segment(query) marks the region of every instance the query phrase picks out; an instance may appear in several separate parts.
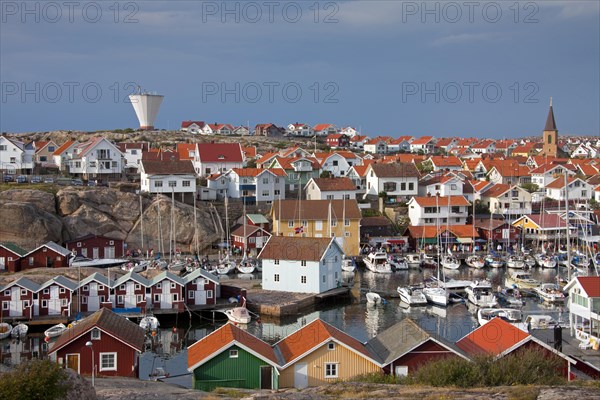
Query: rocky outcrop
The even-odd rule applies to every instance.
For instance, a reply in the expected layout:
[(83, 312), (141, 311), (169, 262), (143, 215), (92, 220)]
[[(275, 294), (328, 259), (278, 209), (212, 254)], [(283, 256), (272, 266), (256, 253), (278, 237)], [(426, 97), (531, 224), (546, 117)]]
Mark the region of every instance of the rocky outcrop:
[(0, 241), (13, 241), (28, 250), (48, 241), (60, 243), (90, 234), (106, 236), (125, 240), (131, 248), (141, 248), (143, 224), (144, 247), (158, 249), (158, 242), (162, 239), (162, 247), (168, 252), (172, 226), (175, 246), (183, 251), (191, 251), (194, 247), (194, 234), (197, 234), (200, 251), (219, 238), (220, 234), (214, 224), (215, 214), (208, 203), (199, 204), (196, 214), (196, 224), (194, 224), (194, 207), (176, 201), (172, 213), (171, 208), (171, 199), (164, 196), (152, 197), (142, 196), (143, 216), (140, 220), (140, 195), (109, 188), (82, 188), (68, 187), (59, 191), (56, 195), (38, 190), (23, 190), (13, 189), (0, 193)]

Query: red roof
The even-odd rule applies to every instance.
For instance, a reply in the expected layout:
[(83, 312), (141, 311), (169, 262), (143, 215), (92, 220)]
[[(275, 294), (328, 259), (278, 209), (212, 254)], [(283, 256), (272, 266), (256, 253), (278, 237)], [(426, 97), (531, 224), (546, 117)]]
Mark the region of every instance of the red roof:
[(439, 196), (436, 200), (436, 196), (429, 196), (413, 197), (414, 201), (422, 207), (442, 207), (450, 205), (451, 206), (469, 206), (470, 204), (468, 200), (463, 196), (449, 196), (450, 198), (449, 200), (448, 196)]
[[(555, 189), (560, 189), (564, 187), (565, 185), (565, 181), (564, 176), (561, 176), (550, 183), (550, 184), (546, 185), (546, 188)], [(571, 177), (568, 177), (568, 184), (570, 184), (576, 180), (582, 180), (579, 178), (573, 177), (569, 176)]]
[(232, 170), (240, 177), (244, 176), (249, 177), (255, 177), (263, 173), (271, 173), (277, 176), (287, 176), (284, 170), (280, 168), (263, 169), (257, 168), (233, 168)]
[(497, 356), (531, 336), (526, 332), (497, 317), (480, 327), (461, 339), (456, 343), (457, 347), (469, 354), (475, 355), (480, 354), (489, 354)]
[(204, 127), (205, 123), (204, 121), (194, 121), (188, 120), (190, 121), (182, 121), (181, 126), (181, 128), (187, 128), (193, 124), (196, 124), (201, 129)]
[(318, 131), (325, 130), (332, 126), (332, 124), (316, 124), (313, 129), (314, 131)]
[(256, 146), (250, 146), (246, 147), (242, 146), (242, 150), (245, 155), (246, 158), (255, 158), (257, 155), (257, 150)]
[(237, 162), (241, 163), (243, 161), (243, 157), (241, 147), (239, 143), (198, 143), (198, 151), (201, 162)]
[(411, 144), (412, 145), (424, 145), (430, 142), (433, 138), (432, 136), (423, 136), (412, 141)]
[(588, 296), (589, 297), (600, 297), (600, 277), (589, 276), (587, 277), (578, 277), (576, 278)]
[(78, 142), (74, 140), (69, 140), (67, 141), (57, 149), (55, 151), (53, 154), (54, 156), (58, 156), (60, 155), (67, 150), (73, 145)]
[(500, 196), (508, 191), (513, 187), (507, 184), (495, 184), (481, 194), (482, 196), (487, 197), (491, 197), (491, 198)]

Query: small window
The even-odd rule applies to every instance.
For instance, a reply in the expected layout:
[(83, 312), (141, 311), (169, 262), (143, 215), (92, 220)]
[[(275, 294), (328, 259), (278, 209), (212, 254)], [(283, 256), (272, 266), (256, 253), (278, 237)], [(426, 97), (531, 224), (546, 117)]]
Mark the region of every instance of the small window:
[(208, 290), (207, 289), (206, 294), (207, 299), (212, 299), (213, 297), (213, 292), (212, 290)]
[(112, 240), (110, 240), (109, 243), (109, 245), (114, 245), (114, 241)]
[(279, 265), (279, 259), (275, 259), (274, 262), (275, 265)]
[(101, 291), (99, 290), (104, 290), (104, 285), (98, 285), (98, 290)]
[(136, 295), (136, 301), (137, 303), (141, 303), (143, 300), (143, 296), (141, 295)]
[(289, 228), (293, 228), (294, 224), (294, 221), (293, 220), (289, 220), (288, 222), (288, 226)]
[(155, 303), (160, 302), (160, 294), (154, 294), (154, 300), (153, 300)]
[(29, 300), (23, 300), (23, 309), (25, 309), (29, 308), (30, 304)]
[(60, 293), (62, 294), (66, 293), (66, 289), (63, 287), (62, 286), (59, 290)]
[(77, 242), (77, 246), (78, 248), (82, 247), (82, 243), (81, 242)]
[(63, 298), (62, 300), (61, 298), (61, 307), (67, 307), (68, 303), (67, 304), (67, 299)]
[(124, 299), (123, 295), (118, 295), (117, 298), (117, 303), (120, 304), (124, 304)]
[(47, 300), (42, 300), (42, 308), (47, 308), (48, 306)]
[(137, 283), (135, 285), (135, 290), (140, 290), (141, 288), (141, 284)]
[(328, 350), (334, 350), (335, 348), (335, 342), (329, 342), (328, 345)]
[(120, 284), (119, 290), (125, 290), (125, 286), (123, 283), (121, 286)]
[(82, 291), (87, 291), (85, 292), (89, 291), (89, 287), (88, 285), (84, 285), (82, 289)]
[(101, 338), (101, 332), (99, 329), (95, 328), (91, 330), (91, 340), (100, 340)]
[(162, 282), (158, 282), (156, 285), (157, 290), (158, 289), (162, 289)]
[(337, 378), (338, 376), (338, 364), (336, 363), (325, 363), (325, 378)]
[(238, 350), (230, 350), (229, 353), (229, 358), (238, 358)]
[(27, 290), (25, 289), (21, 289), (20, 294), (21, 292), (21, 296), (26, 296), (27, 294)]
[(301, 266), (304, 266), (304, 268), (307, 264), (306, 260), (301, 260)]
[(43, 294), (49, 294), (49, 288), (45, 288), (44, 290), (43, 288)]
[(5, 290), (4, 292), (4, 296), (10, 296), (10, 290)]
[(171, 282), (171, 286), (170, 284), (171, 289), (175, 289), (176, 287), (176, 283), (175, 282)]
[(187, 292), (188, 294), (188, 298), (190, 299), (194, 299), (195, 297), (195, 291), (191, 290)]
[(87, 304), (87, 302), (88, 296), (82, 296), (81, 299), (82, 304)]
[(172, 293), (172, 301), (175, 302), (179, 301), (178, 293), (174, 293), (173, 295)]
[(9, 302), (7, 301), (3, 301), (2, 304), (2, 309), (4, 310), (8, 310), (9, 308)]
[(278, 282), (280, 281), (280, 277), (279, 274), (274, 274), (274, 282)]
[(302, 284), (306, 284), (307, 282), (306, 276), (301, 276), (301, 282)]
[(116, 371), (117, 369), (117, 353), (115, 352), (113, 353), (100, 353), (100, 366), (99, 370), (102, 371)]
[(322, 282), (325, 283), (326, 283), (326, 275), (322, 275)]

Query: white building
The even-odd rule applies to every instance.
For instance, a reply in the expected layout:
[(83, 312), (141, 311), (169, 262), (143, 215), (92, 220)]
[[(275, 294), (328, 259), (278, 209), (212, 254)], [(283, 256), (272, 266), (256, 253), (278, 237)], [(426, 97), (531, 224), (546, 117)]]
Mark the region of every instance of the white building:
[(194, 169), (191, 161), (187, 160), (166, 161), (150, 160), (142, 160), (140, 165), (141, 187), (141, 192), (170, 194), (172, 193), (185, 195), (187, 193), (196, 194), (196, 178)]
[(569, 292), (568, 300), (570, 329), (570, 335), (578, 338), (581, 342), (581, 347), (588, 348), (592, 348), (594, 342), (597, 347), (600, 342), (600, 277), (575, 277), (565, 286), (564, 290)]
[(266, 169), (250, 168), (233, 168), (221, 177), (227, 184), (227, 189), (226, 193), (229, 198), (243, 198), (248, 203), (253, 204), (259, 202), (265, 202), (270, 203), (276, 199), (285, 199), (285, 180), (286, 174), (284, 170), (279, 168)]
[(464, 185), (462, 180), (453, 175), (436, 175), (438, 176), (426, 177), (419, 182), (419, 196), (428, 196), (426, 195), (434, 196), (438, 193), (441, 196), (454, 196), (463, 195), (463, 189)]
[(341, 266), (343, 254), (343, 250), (334, 238), (321, 238), (278, 236), (272, 236), (258, 256), (258, 259), (262, 260), (262, 289), (286, 292), (301, 293), (322, 293), (338, 287), (341, 281)]
[(332, 200), (355, 199), (357, 190), (353, 182), (347, 176), (342, 178), (312, 178), (306, 185), (304, 189), (307, 200)]
[(454, 225), (462, 225), (466, 224), (470, 204), (464, 196), (451, 196), (447, 197), (437, 196), (425, 196), (423, 197), (414, 197), (409, 200), (408, 205), (408, 213), (411, 225), (415, 226), (430, 225), (437, 225), (442, 226), (447, 224)]
[(376, 154), (388, 154), (388, 146), (386, 141), (379, 139), (371, 139), (366, 141), (365, 141), (363, 145), (363, 149), (365, 153)]
[(544, 164), (530, 171), (531, 183), (537, 185), (539, 189), (544, 189), (547, 185), (556, 180), (560, 176), (564, 176), (565, 172), (570, 176), (574, 176), (576, 168), (574, 165), (568, 164)]
[(137, 171), (140, 163), (142, 159), (142, 153), (150, 150), (150, 146), (148, 142), (144, 142), (130, 143), (123, 142), (118, 144), (119, 149), (123, 153), (125, 162), (124, 167), (125, 169)]
[(400, 196), (407, 198), (418, 195), (418, 182), (420, 174), (415, 165), (411, 163), (385, 163), (379, 164), (375, 163), (368, 165), (366, 173), (366, 195), (378, 196), (380, 192), (385, 192), (389, 197)]
[(34, 166), (33, 157), (34, 159), (34, 150), (27, 151), (26, 147), (24, 143), (15, 139), (10, 139), (3, 134), (0, 138), (0, 168), (4, 173), (13, 174), (23, 173), (32, 170)]
[[(577, 200), (585, 201), (591, 199), (593, 195), (593, 188), (591, 185), (579, 178), (569, 177), (567, 189), (568, 191), (568, 198), (570, 201)], [(546, 186), (546, 197), (553, 199), (562, 201), (565, 200), (565, 181), (564, 177), (560, 177), (555, 180)]]
[(361, 134), (357, 130), (352, 127), (344, 127), (339, 132), (339, 133), (346, 135), (351, 138)]
[(68, 166), (74, 155), (76, 147), (79, 145), (79, 142), (74, 140), (69, 140), (62, 145), (57, 149), (55, 151), (52, 156), (55, 164), (57, 165), (60, 171), (64, 171), (68, 170)]
[(312, 137), (315, 133), (312, 127), (309, 125), (302, 123), (294, 123), (288, 125), (286, 131), (288, 135), (308, 137)]
[(532, 194), (520, 187), (516, 185), (498, 184), (494, 184), (485, 191), (481, 193), (481, 202), (493, 213), (499, 213), (508, 216), (512, 215), (518, 217), (522, 215), (532, 213)]
[(201, 176), (205, 176), (217, 173), (224, 173), (234, 168), (243, 168), (244, 162), (244, 156), (240, 143), (197, 143), (194, 154), (193, 163), (197, 175)]
[(318, 153), (314, 155), (320, 163), (321, 167), (321, 172), (326, 171), (330, 173), (334, 177), (343, 177), (352, 165), (359, 165), (362, 163), (362, 159), (354, 153), (349, 151), (339, 151), (332, 153)]
[(74, 152), (73, 157), (69, 164), (69, 173), (80, 176), (85, 179), (93, 179), (105, 177), (111, 175), (119, 175), (123, 172), (124, 158), (118, 147), (106, 139), (101, 137), (96, 137), (87, 142), (76, 145)]

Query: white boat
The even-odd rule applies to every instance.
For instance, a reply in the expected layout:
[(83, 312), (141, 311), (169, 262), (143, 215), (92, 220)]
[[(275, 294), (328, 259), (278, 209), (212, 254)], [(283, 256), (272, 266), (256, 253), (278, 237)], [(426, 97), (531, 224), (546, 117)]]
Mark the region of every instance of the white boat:
[(457, 257), (456, 257), (452, 255), (444, 255), (441, 260), (440, 262), (443, 267), (444, 268), (454, 270), (459, 269), (460, 265), (460, 262)]
[(366, 299), (368, 304), (382, 304), (383, 300), (379, 294), (373, 292), (370, 292), (366, 293)]
[(394, 256), (390, 256), (388, 260), (391, 266), (393, 271), (406, 270), (410, 269), (409, 268), (408, 264), (405, 258), (403, 257)]
[(241, 306), (226, 310), (225, 313), (229, 321), (233, 322), (237, 324), (248, 324), (251, 320), (251, 316), (246, 308), (245, 303)]
[(421, 267), (424, 268), (437, 268), (437, 263), (436, 259), (426, 254), (425, 253), (422, 257), (421, 262)]
[(381, 251), (377, 251), (373, 252), (370, 252), (364, 260), (366, 268), (373, 272), (378, 273), (392, 273), (392, 269), (391, 265), (388, 261), (387, 254)]
[(560, 289), (558, 285), (554, 283), (543, 283), (538, 287), (534, 288), (534, 292), (543, 300), (550, 303), (559, 302), (563, 302), (565, 298), (564, 294)]
[(484, 280), (482, 281), (477, 281), (473, 282), (470, 286), (465, 289), (465, 293), (467, 294), (467, 299), (473, 304), (479, 307), (494, 307), (498, 304), (496, 296), (493, 292), (491, 284), (489, 281)]
[(398, 287), (397, 291), (399, 294), (401, 301), (411, 306), (426, 305), (427, 303), (427, 299), (423, 292), (423, 288), (414, 286), (406, 286), (402, 287)]
[(236, 269), (236, 263), (232, 260), (230, 260), (228, 254), (224, 259), (220, 260), (218, 264), (215, 269), (218, 274), (221, 275), (226, 275), (235, 271)]
[(59, 336), (68, 329), (66, 325), (62, 323), (58, 323), (60, 324), (55, 325), (43, 332), (45, 336), (50, 338)]
[[(464, 293), (467, 287), (471, 286), (474, 281), (466, 280), (461, 280), (455, 279), (449, 278), (451, 279), (439, 280), (438, 285), (439, 286), (446, 289), (450, 293)], [(437, 277), (430, 278), (435, 282), (437, 281)]]
[(425, 296), (428, 302), (437, 305), (445, 307), (448, 305), (448, 294), (447, 290), (441, 287), (427, 287), (423, 289), (423, 293)]
[(137, 273), (142, 272), (149, 266), (150, 262), (148, 261), (142, 261), (138, 262), (130, 262), (126, 264), (122, 265), (121, 269), (127, 272), (132, 271)]
[(171, 375), (165, 371), (163, 367), (156, 367), (149, 375), (149, 379), (153, 381), (157, 381), (167, 378)]
[(522, 314), (520, 310), (508, 308), (480, 308), (477, 313), (477, 317), (479, 325), (484, 325), (492, 319), (497, 317), (514, 324), (520, 322), (522, 319)]
[(342, 260), (342, 271), (349, 272), (355, 272), (356, 268), (356, 265), (354, 259), (349, 257), (344, 257)]
[(422, 260), (422, 256), (421, 254), (411, 253), (412, 254), (407, 254), (405, 255), (406, 261), (410, 269), (411, 268), (418, 268), (421, 266)]
[(505, 305), (509, 307), (521, 307), (525, 304), (523, 303), (522, 296), (518, 288), (509, 287), (505, 288), (498, 287), (497, 296), (501, 302)]
[(536, 259), (531, 255), (526, 255), (524, 259), (525, 265), (529, 268), (531, 268), (535, 267), (536, 263)]
[(28, 326), (22, 323), (18, 324), (12, 328), (11, 333), (11, 337), (15, 338), (22, 337), (26, 335), (28, 331)]
[(489, 254), (485, 257), (485, 264), (490, 267), (495, 268), (499, 268), (503, 267), (505, 263), (504, 260), (497, 256), (496, 256)]
[(147, 331), (155, 331), (160, 325), (160, 324), (157, 318), (153, 316), (145, 316), (140, 320), (139, 325), (142, 328)]
[(11, 333), (12, 327), (10, 324), (3, 322), (1, 322), (0, 325), (0, 340), (7, 338)]
[(245, 258), (240, 261), (240, 263), (236, 265), (236, 268), (240, 274), (252, 274), (256, 269), (255, 263), (253, 259), (247, 258)]
[(533, 279), (529, 273), (520, 271), (516, 271), (511, 273), (506, 279), (506, 286), (515, 287), (522, 290), (525, 289), (532, 289), (541, 285), (541, 282)]
[(465, 262), (469, 267), (476, 268), (482, 268), (486, 265), (482, 257), (478, 255), (471, 255), (466, 258)]
[(556, 268), (558, 264), (556, 259), (554, 257), (541, 253), (535, 255), (535, 258), (539, 266), (543, 268)]
[(130, 261), (126, 259), (105, 259), (107, 258), (99, 259), (91, 259), (83, 257), (77, 257), (71, 261), (70, 266), (75, 268), (82, 267), (111, 268), (109, 267), (117, 266), (125, 264)]
[(561, 325), (549, 315), (528, 315), (523, 324), (527, 326), (527, 330), (536, 329), (550, 329)]
[(509, 256), (506, 262), (508, 268), (517, 269), (524, 269), (526, 266), (524, 257), (517, 255), (512, 255), (510, 256)]

